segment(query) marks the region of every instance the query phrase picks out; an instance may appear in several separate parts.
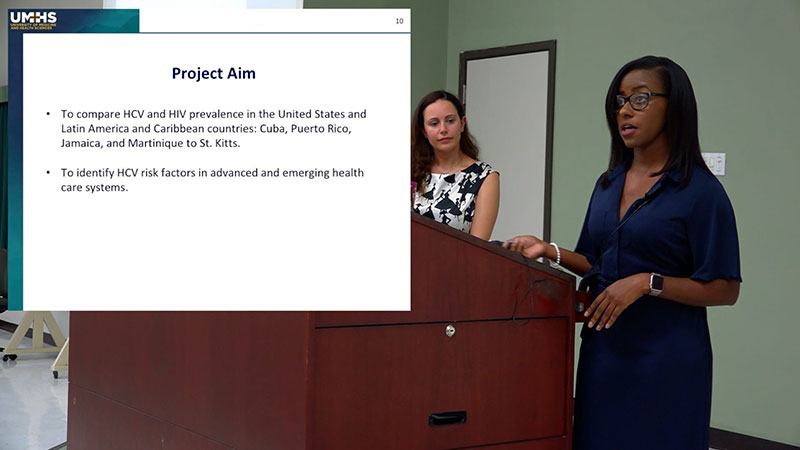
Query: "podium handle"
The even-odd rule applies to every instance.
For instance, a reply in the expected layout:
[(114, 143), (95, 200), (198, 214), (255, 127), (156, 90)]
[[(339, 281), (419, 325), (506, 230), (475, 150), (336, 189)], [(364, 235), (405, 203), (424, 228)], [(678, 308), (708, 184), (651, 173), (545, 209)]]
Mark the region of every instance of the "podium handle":
[(591, 294), (587, 291), (577, 291), (576, 295), (575, 312), (575, 322), (578, 323), (585, 322), (584, 312), (588, 309), (592, 302)]
[(466, 411), (455, 411), (451, 412), (447, 412), (433, 413), (429, 415), (428, 422), (428, 426), (440, 426), (464, 423), (466, 422)]

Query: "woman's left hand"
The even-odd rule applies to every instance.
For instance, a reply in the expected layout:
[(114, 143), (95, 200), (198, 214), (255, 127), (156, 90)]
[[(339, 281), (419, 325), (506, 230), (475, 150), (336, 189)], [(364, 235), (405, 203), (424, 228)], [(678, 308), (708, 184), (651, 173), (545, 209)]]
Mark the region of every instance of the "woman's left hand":
[(648, 274), (640, 273), (617, 281), (612, 284), (599, 295), (592, 303), (585, 313), (585, 315), (588, 319), (588, 327), (591, 328), (596, 325), (596, 330), (600, 330), (611, 327), (621, 313), (631, 304), (649, 292), (649, 279)]

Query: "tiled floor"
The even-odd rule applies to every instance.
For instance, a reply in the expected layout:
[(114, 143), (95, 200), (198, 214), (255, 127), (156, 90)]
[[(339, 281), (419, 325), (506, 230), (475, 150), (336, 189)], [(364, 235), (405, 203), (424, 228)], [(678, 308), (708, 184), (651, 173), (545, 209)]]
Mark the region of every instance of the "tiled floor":
[[(59, 372), (59, 379), (55, 379), (50, 368), (57, 354), (44, 354), (19, 355), (16, 361), (0, 362), (0, 450), (48, 450), (66, 441), (67, 419), (68, 372)], [(0, 329), (0, 347), (5, 347), (11, 337), (11, 333)], [(31, 339), (24, 338), (20, 348), (30, 347)]]

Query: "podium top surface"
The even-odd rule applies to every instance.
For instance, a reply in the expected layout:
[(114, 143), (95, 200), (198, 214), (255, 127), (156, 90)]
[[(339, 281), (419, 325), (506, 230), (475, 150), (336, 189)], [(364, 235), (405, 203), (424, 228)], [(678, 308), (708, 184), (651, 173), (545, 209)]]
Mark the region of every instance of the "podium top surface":
[(473, 245), (541, 271), (570, 283), (575, 283), (576, 277), (570, 273), (551, 267), (550, 264), (527, 258), (521, 254), (507, 249), (448, 226), (414, 212), (411, 212), (411, 221), (423, 226), (429, 227), (449, 236), (469, 244)]

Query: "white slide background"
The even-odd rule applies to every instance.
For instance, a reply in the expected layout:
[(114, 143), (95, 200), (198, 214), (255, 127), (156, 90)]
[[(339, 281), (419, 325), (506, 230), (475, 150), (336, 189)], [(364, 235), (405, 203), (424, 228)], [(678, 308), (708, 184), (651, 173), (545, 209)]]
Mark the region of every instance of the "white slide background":
[[(410, 307), (408, 171), (409, 34), (27, 34), (24, 38), (24, 300), (25, 310), (405, 310)], [(172, 123), (203, 125), (280, 123), (265, 119), (194, 121), (168, 119), (83, 121), (62, 119), (62, 108), (73, 111), (172, 110), (306, 110), (367, 111), (367, 119), (300, 121), (304, 125), (336, 123), (350, 127), (352, 134), (245, 134), (218, 136), (238, 140), (241, 148), (111, 149), (61, 148), (61, 140), (77, 138), (62, 132), (62, 125)], [(63, 178), (61, 169), (156, 168), (175, 169), (364, 169), (364, 178), (141, 178)], [(241, 68), (256, 71), (256, 80), (172, 80), (172, 67), (198, 68)], [(125, 184), (128, 192), (61, 192), (62, 184)], [(129, 138), (194, 139), (200, 135), (95, 135), (102, 142)]]

